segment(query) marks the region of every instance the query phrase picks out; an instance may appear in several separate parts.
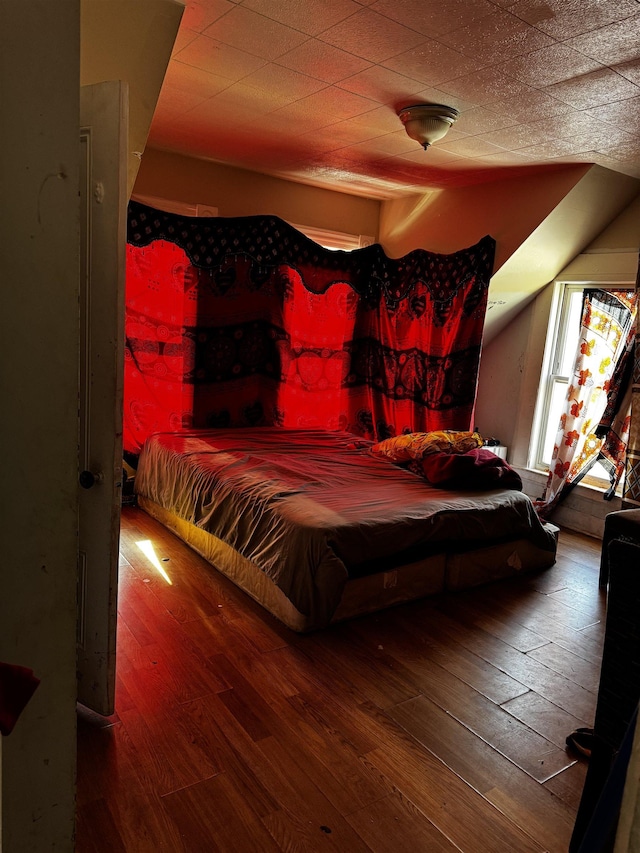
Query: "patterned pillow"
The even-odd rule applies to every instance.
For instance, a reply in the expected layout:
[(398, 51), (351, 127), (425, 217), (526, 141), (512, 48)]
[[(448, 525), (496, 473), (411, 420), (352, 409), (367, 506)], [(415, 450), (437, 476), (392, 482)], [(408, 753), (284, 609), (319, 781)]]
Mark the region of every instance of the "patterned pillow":
[(376, 456), (386, 458), (393, 462), (407, 462), (419, 460), (430, 454), (439, 453), (465, 453), (484, 444), (482, 438), (477, 432), (447, 430), (440, 431), (407, 433), (384, 440), (372, 446), (371, 453)]

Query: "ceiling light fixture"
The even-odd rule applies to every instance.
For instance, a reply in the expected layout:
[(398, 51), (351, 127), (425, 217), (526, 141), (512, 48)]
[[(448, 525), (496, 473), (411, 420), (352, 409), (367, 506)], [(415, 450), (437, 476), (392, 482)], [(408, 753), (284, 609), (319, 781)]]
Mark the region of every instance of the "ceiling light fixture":
[(408, 136), (420, 143), (425, 150), (433, 143), (443, 138), (458, 117), (459, 113), (455, 108), (438, 104), (419, 104), (403, 108), (398, 114), (405, 127)]

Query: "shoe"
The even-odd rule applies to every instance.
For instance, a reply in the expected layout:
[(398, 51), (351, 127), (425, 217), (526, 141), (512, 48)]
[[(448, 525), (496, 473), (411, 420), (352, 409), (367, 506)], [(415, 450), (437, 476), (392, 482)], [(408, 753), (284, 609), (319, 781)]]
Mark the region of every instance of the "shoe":
[(582, 727), (575, 730), (566, 738), (566, 744), (575, 751), (581, 755), (587, 758), (591, 757), (592, 746), (594, 738), (594, 732), (593, 728)]

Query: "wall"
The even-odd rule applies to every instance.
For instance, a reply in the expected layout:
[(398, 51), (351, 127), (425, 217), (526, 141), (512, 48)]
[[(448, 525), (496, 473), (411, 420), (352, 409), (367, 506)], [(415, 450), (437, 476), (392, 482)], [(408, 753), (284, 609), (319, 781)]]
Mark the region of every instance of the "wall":
[(134, 194), (159, 197), (191, 204), (203, 204), (218, 208), (219, 215), (227, 217), (269, 214), (278, 216), (292, 223), (377, 238), (380, 205), (378, 201), (300, 184), (236, 168), (151, 149), (145, 150), (134, 188)]
[(540, 378), (553, 289), (550, 285), (542, 291), (496, 338), (483, 347), (479, 372), (475, 422), (482, 435), (498, 437), (509, 449), (509, 460), (513, 465), (526, 466), (528, 462), (529, 440)]
[(78, 0), (30, 0), (0, 3), (0, 70), (3, 124), (0, 147), (2, 310), (0, 314), (0, 388), (4, 417), (0, 419), (0, 441), (3, 448), (3, 501), (0, 525), (2, 556), (0, 599), (0, 660), (32, 668), (42, 681), (11, 734), (2, 741), (2, 841), (4, 853), (70, 853), (73, 849), (75, 765), (75, 610), (77, 514), (78, 270), (79, 45), (80, 13)]
[[(475, 422), (481, 432), (499, 437), (509, 448), (509, 461), (521, 470), (528, 466), (529, 445), (554, 287), (550, 284), (492, 341), (484, 347), (481, 361)], [(640, 199), (636, 198), (556, 277), (560, 280), (593, 281), (633, 283), (636, 275), (640, 245)], [(556, 523), (601, 537), (605, 514), (621, 507), (618, 499), (606, 503), (596, 490), (578, 486), (553, 516)], [(525, 489), (533, 498), (542, 495), (545, 478), (542, 474), (521, 471), (525, 479)]]
[(129, 101), (129, 118), (127, 156), (127, 189), (130, 196), (140, 165), (140, 153), (144, 150), (151, 122), (184, 9), (183, 3), (166, 0), (81, 0), (81, 85), (120, 80), (128, 83)]

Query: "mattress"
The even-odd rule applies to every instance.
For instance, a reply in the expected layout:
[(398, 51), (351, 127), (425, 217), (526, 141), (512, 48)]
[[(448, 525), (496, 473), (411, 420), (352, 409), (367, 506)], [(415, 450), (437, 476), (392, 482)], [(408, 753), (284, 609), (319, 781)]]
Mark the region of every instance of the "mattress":
[[(452, 491), (431, 487), (423, 477), (370, 453), (372, 443), (345, 432), (266, 428), (198, 430), (153, 434), (144, 445), (134, 483), (140, 502), (281, 619), (283, 609), (292, 614), (282, 620), (298, 631), (328, 625), (338, 614), (359, 612), (353, 584), (363, 590), (394, 589), (401, 567), (415, 592), (461, 587), (483, 581), (477, 558), (467, 579), (463, 555), (502, 548), (492, 576), (553, 564), (556, 547), (555, 528), (541, 523), (529, 498), (518, 490)], [(448, 585), (445, 553), (452, 569)]]

